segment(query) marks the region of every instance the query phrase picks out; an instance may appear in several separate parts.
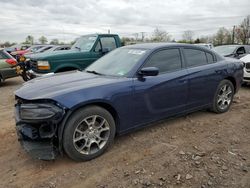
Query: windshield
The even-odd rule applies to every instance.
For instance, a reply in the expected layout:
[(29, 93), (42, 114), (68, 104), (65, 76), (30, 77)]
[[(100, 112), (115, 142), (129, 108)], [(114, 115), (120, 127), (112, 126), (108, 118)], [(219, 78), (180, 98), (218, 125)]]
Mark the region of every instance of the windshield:
[(95, 42), (97, 38), (97, 36), (84, 36), (80, 38), (79, 38), (72, 47), (72, 49), (78, 49), (82, 51), (90, 51)]
[(128, 74), (143, 56), (145, 54), (146, 50), (139, 49), (119, 48), (109, 53), (96, 61), (85, 70), (88, 72), (93, 72), (97, 74), (101, 74), (106, 75), (126, 77)]
[(221, 55), (224, 55), (222, 56), (233, 54), (234, 50), (235, 50), (236, 46), (217, 46), (219, 47), (215, 47), (214, 50), (215, 51)]

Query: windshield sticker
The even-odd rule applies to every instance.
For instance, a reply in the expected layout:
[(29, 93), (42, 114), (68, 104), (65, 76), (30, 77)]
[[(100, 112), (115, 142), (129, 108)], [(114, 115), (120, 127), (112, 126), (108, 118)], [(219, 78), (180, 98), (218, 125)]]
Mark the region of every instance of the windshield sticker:
[(128, 52), (129, 54), (140, 55), (144, 54), (146, 51), (144, 50), (129, 50)]
[(119, 71), (117, 74), (121, 76), (124, 76), (125, 75), (125, 71)]

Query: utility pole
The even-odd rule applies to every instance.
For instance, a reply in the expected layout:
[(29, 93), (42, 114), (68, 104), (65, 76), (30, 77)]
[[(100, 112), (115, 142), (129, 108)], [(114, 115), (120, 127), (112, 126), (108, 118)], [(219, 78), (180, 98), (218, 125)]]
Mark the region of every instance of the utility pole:
[(108, 29), (108, 34), (110, 34), (110, 29)]
[(235, 32), (235, 25), (233, 26), (232, 39), (232, 44), (234, 44)]

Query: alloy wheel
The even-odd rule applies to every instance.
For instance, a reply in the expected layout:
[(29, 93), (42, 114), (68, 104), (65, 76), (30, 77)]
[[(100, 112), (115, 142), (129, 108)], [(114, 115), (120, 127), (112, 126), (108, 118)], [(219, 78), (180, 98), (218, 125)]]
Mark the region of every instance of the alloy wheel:
[(226, 109), (231, 103), (233, 95), (233, 92), (231, 86), (227, 84), (223, 85), (220, 89), (217, 97), (217, 101), (218, 107), (222, 110)]
[(104, 118), (98, 115), (93, 115), (87, 117), (83, 120), (77, 125), (73, 135), (73, 143), (75, 148), (79, 153), (87, 155), (93, 154), (97, 152), (103, 148), (107, 142), (109, 138), (110, 132), (110, 126), (107, 120)]

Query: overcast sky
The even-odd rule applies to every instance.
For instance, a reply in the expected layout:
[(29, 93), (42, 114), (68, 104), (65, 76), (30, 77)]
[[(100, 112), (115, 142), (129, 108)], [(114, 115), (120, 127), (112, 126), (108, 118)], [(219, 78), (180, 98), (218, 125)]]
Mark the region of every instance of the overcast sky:
[(188, 30), (194, 31), (196, 37), (212, 34), (220, 27), (232, 28), (234, 24), (239, 24), (250, 12), (250, 0), (156, 0), (65, 0), (0, 0), (0, 6), (1, 10), (0, 17), (0, 42), (6, 41), (19, 42), (24, 41), (27, 35), (33, 35), (37, 40), (42, 34), (50, 40), (56, 37), (62, 41), (72, 41), (77, 37), (85, 34), (94, 33), (106, 33), (110, 29), (112, 33), (117, 33), (121, 36), (133, 36), (134, 33), (145, 32), (148, 36), (157, 27), (166, 31), (171, 34), (171, 36), (177, 40), (181, 38), (183, 31)]

